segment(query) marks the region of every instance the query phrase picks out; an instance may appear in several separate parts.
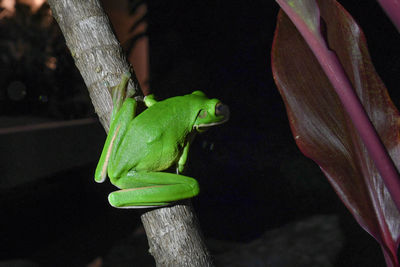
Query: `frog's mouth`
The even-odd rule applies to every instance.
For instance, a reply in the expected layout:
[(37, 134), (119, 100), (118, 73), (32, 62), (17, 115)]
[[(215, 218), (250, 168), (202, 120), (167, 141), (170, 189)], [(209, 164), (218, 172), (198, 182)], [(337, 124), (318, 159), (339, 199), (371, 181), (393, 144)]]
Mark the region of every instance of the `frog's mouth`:
[(218, 117), (222, 117), (222, 120), (217, 122), (211, 122), (213, 123), (195, 125), (194, 127), (198, 132), (202, 132), (213, 126), (222, 124), (229, 120), (230, 114), (229, 107), (226, 105), (219, 102), (215, 107), (215, 115)]

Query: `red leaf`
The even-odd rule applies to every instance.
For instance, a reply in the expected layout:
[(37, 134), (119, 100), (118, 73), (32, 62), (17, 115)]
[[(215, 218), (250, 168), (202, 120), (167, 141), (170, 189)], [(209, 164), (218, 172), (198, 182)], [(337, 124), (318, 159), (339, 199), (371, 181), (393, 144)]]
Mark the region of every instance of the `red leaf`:
[[(301, 151), (316, 162), (321, 168), (339, 196), (361, 226), (373, 236), (381, 245), (388, 265), (399, 266), (396, 253), (400, 238), (400, 215), (377, 170), (332, 85), (308, 46), (288, 17), (281, 11), (279, 15), (272, 53), (272, 62), (275, 81), (284, 100), (293, 134)], [(336, 2), (332, 0), (318, 1), (320, 15), (323, 20), (322, 27), (326, 33), (325, 40), (329, 48), (335, 52), (371, 120), (390, 155), (399, 170), (400, 164), (399, 114), (392, 103), (382, 82), (376, 73), (370, 59), (363, 34), (349, 14)], [(304, 21), (308, 18), (303, 16)]]

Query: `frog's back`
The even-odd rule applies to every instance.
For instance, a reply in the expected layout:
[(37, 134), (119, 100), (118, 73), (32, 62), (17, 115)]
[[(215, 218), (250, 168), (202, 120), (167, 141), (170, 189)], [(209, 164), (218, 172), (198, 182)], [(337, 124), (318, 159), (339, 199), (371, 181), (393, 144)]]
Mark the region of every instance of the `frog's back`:
[(131, 170), (159, 171), (169, 168), (178, 161), (182, 150), (187, 140), (187, 136), (190, 132), (195, 116), (190, 116), (190, 106), (186, 96), (180, 96), (167, 99), (156, 103), (137, 116), (130, 124), (114, 160), (111, 168), (114, 175), (119, 176), (124, 172)]

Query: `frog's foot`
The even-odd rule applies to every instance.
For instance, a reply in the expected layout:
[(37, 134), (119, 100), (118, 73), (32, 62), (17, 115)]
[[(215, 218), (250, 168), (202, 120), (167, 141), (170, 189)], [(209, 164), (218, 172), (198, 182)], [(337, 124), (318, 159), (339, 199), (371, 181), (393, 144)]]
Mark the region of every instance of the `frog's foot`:
[(109, 202), (113, 207), (122, 208), (148, 208), (168, 205), (172, 202), (193, 197), (199, 193), (199, 187), (197, 181), (190, 177), (170, 173), (154, 172), (148, 172), (144, 173), (134, 173), (133, 175), (120, 178), (115, 184), (123, 190), (116, 191), (109, 194), (108, 198)]

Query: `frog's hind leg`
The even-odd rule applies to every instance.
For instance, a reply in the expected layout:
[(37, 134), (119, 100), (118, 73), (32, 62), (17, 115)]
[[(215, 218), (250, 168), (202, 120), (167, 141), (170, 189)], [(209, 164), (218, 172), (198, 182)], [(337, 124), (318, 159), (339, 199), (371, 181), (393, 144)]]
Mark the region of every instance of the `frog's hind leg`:
[(126, 74), (122, 78), (121, 83), (112, 89), (113, 101), (114, 105), (113, 112), (111, 118), (111, 123), (109, 132), (98, 164), (95, 173), (95, 181), (101, 183), (106, 179), (107, 175), (107, 169), (110, 159), (114, 158), (120, 143), (124, 135), (129, 124), (135, 116), (136, 111), (137, 103), (134, 99), (128, 98), (124, 100), (122, 106), (121, 105), (123, 98), (124, 93), (123, 92), (126, 88), (130, 76)]
[(128, 176), (123, 177), (117, 180), (116, 185), (123, 190), (121, 190), (110, 193), (108, 198), (111, 205), (120, 208), (142, 208), (167, 205), (172, 202), (196, 196), (199, 192), (199, 187), (197, 181), (190, 177), (170, 173), (156, 172), (130, 172)]

